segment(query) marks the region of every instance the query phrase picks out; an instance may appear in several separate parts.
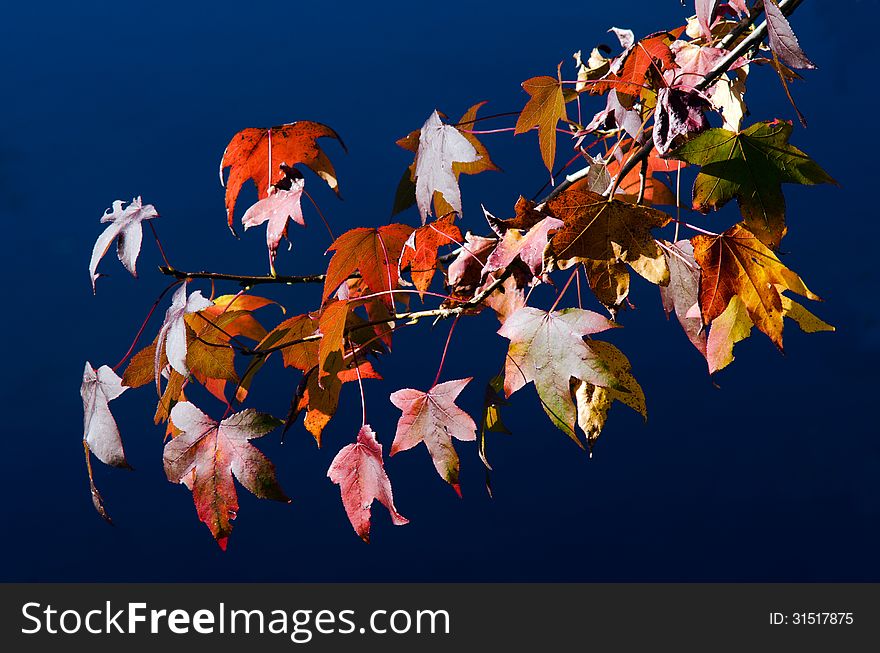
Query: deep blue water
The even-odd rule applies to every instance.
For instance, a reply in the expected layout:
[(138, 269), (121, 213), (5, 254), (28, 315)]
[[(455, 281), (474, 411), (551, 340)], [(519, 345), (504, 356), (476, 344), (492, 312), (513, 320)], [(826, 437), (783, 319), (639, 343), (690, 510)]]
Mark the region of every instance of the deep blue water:
[[(759, 333), (737, 347), (735, 364), (713, 382), (676, 323), (664, 320), (655, 288), (638, 282), (631, 297), (636, 305), (612, 340), (627, 353), (648, 396), (649, 422), (622, 406), (615, 408), (591, 461), (547, 421), (530, 387), (515, 396), (504, 417), (516, 434), (491, 439), (495, 499), (487, 498), (475, 446), (460, 444), (464, 501), (437, 477), (422, 447), (387, 461), (399, 509), (412, 524), (394, 529), (382, 507), (374, 510), (373, 542), (367, 547), (353, 534), (325, 471), (336, 450), (354, 437), (361, 414), (355, 386), (348, 386), (320, 451), (299, 424), (281, 447), (273, 435), (258, 444), (276, 463), (291, 506), (258, 500), (241, 489), (241, 511), (225, 554), (197, 519), (188, 491), (163, 477), (161, 429), (153, 427), (151, 389), (128, 392), (113, 405), (135, 473), (96, 466), (97, 479), (117, 526), (107, 527), (91, 508), (82, 456), (79, 387), (83, 362), (115, 364), (165, 280), (153, 270), (159, 259), (147, 235), (136, 282), (108, 255), (96, 298), (85, 271), (102, 212), (112, 201), (140, 194), (163, 214), (156, 224), (177, 267), (261, 273), (266, 269), (262, 227), (236, 241), (227, 232), (216, 166), (228, 138), (240, 128), (314, 118), (340, 131), (350, 152), (326, 145), (339, 173), (345, 201), (340, 202), (312, 176), (307, 181), (338, 233), (351, 226), (386, 223), (397, 181), (411, 156), (393, 144), (437, 108), (456, 116), (477, 100), (492, 100), (485, 112), (517, 110), (525, 100), (518, 83), (610, 38), (604, 30), (615, 24), (643, 34), (678, 24), (688, 11), (676, 0), (623, 3), (444, 3), (125, 3), (8, 5), (0, 27), (3, 97), (0, 107), (0, 208), (5, 239), (4, 518), (1, 580), (314, 580), (880, 580), (880, 446), (875, 389), (880, 347), (875, 244), (880, 234), (874, 202), (876, 138), (871, 110), (877, 104), (867, 38), (856, 38), (851, 26), (872, 24), (878, 2), (806, 2), (792, 21), (808, 54), (821, 67), (793, 90), (811, 125), (792, 138), (841, 182), (842, 187), (786, 188), (791, 232), (784, 242), (786, 260), (826, 302), (814, 310), (839, 328), (835, 334), (805, 335), (789, 326), (784, 357)], [(368, 418), (388, 450), (399, 412), (386, 400), (396, 388), (431, 384), (448, 326), (403, 329), (381, 368), (386, 380), (367, 384)], [(465, 225), (482, 232), (479, 203), (504, 216), (520, 193), (532, 195), (544, 180), (534, 137), (485, 136), (494, 160), (507, 171), (464, 179)], [(460, 322), (443, 377), (477, 376), (460, 403), (478, 414), (484, 381), (501, 366), (505, 344), (489, 314)], [(308, 206), (310, 226), (278, 260), (284, 273), (311, 273), (323, 268), (327, 235)], [(795, 117), (770, 70), (755, 69), (748, 96), (755, 119)], [(283, 415), (297, 376), (275, 364), (255, 385), (256, 406)], [(281, 288), (272, 294), (299, 311), (316, 305), (317, 288)], [(706, 219), (709, 228), (733, 221), (732, 209)], [(204, 409), (220, 413), (218, 401), (200, 397)]]

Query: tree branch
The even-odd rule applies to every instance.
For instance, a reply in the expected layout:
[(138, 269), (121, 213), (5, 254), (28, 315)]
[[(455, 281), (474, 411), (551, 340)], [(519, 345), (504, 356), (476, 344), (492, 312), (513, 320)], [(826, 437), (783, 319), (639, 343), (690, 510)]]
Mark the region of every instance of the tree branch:
[(239, 282), (242, 287), (247, 288), (254, 285), (275, 283), (289, 285), (307, 283), (322, 283), (325, 278), (325, 274), (319, 274), (299, 276), (271, 275), (240, 275), (207, 271), (193, 272), (178, 270), (169, 266), (159, 266), (160, 272), (168, 276), (172, 276), (178, 279), (207, 279)]
[[(397, 313), (386, 318), (360, 323), (345, 331), (345, 335), (349, 335), (353, 331), (373, 326), (399, 321), (410, 325), (427, 318), (446, 319), (464, 314), (468, 310), (480, 306), (485, 299), (501, 286), (513, 272), (513, 265), (507, 269), (493, 282), (472, 298), (456, 306), (450, 307), (442, 306), (434, 309)], [(240, 352), (246, 355), (261, 356), (267, 356), (272, 353), (299, 344), (316, 341), (322, 339), (322, 334), (316, 334), (261, 350), (250, 350)]]

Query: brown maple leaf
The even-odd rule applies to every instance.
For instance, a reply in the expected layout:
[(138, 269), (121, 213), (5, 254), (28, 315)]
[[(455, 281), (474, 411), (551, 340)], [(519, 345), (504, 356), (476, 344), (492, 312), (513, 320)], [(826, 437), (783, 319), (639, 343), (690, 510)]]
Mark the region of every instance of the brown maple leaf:
[(544, 256), (557, 268), (566, 269), (578, 262), (590, 259), (595, 261), (614, 260), (627, 263), (642, 276), (653, 283), (662, 285), (668, 282), (668, 268), (663, 253), (651, 234), (651, 229), (665, 226), (671, 218), (661, 211), (616, 200), (609, 200), (591, 191), (573, 191), (569, 190), (547, 202), (550, 212), (564, 221), (565, 225), (554, 234)]

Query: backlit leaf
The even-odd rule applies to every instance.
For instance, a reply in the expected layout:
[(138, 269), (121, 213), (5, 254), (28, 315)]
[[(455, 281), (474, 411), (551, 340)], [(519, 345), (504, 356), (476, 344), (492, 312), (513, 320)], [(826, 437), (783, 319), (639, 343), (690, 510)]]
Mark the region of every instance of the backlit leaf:
[(372, 504), (376, 499), (387, 508), (394, 525), (405, 525), (409, 521), (398, 512), (394, 504), (391, 485), (385, 470), (382, 458), (382, 446), (376, 439), (375, 433), (369, 425), (364, 424), (358, 433), (356, 442), (345, 446), (337, 454), (332, 462), (327, 474), (331, 481), (340, 486), (343, 505), (347, 515), (355, 531), (365, 542), (369, 542), (371, 509)]

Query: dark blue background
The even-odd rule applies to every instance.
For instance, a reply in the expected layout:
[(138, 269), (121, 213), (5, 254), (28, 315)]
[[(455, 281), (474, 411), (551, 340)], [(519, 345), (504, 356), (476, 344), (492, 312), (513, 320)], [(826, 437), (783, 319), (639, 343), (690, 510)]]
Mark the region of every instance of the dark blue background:
[[(217, 165), (226, 142), (237, 129), (313, 118), (336, 127), (349, 145), (349, 155), (328, 143), (346, 199), (340, 202), (312, 176), (306, 180), (336, 229), (386, 222), (397, 180), (410, 159), (393, 141), (422, 123), (435, 107), (457, 116), (478, 99), (492, 100), (484, 112), (517, 110), (523, 105), (522, 79), (550, 73), (576, 49), (589, 50), (613, 24), (633, 28), (638, 35), (679, 24), (688, 11), (676, 0), (623, 3), (229, 3), (16, 3), (5, 8), (0, 33), (3, 97), (0, 107), (0, 207), (5, 243), (3, 427), (4, 532), (0, 544), (3, 580), (880, 580), (880, 441), (876, 421), (876, 371), (880, 357), (874, 244), (880, 232), (871, 196), (876, 190), (873, 72), (866, 39), (854, 36), (855, 26), (872, 25), (877, 3), (806, 2), (792, 21), (808, 54), (821, 66), (793, 90), (811, 125), (792, 137), (842, 183), (842, 187), (788, 188), (787, 262), (828, 302), (812, 308), (839, 328), (836, 334), (805, 335), (789, 326), (784, 357), (759, 333), (736, 348), (736, 363), (713, 383), (677, 324), (663, 318), (655, 288), (639, 282), (631, 295), (639, 310), (625, 314), (613, 340), (627, 353), (648, 396), (649, 423), (624, 407), (615, 408), (591, 461), (548, 423), (530, 387), (517, 394), (504, 416), (516, 434), (491, 439), (495, 500), (487, 498), (474, 445), (461, 444), (464, 501), (438, 478), (423, 447), (388, 460), (398, 507), (412, 524), (393, 529), (383, 508), (374, 509), (373, 543), (367, 547), (352, 533), (326, 469), (336, 450), (354, 437), (360, 418), (356, 387), (346, 387), (344, 409), (327, 430), (321, 451), (299, 424), (282, 447), (273, 434), (259, 444), (276, 463), (292, 506), (257, 500), (244, 490), (228, 553), (221, 553), (196, 517), (189, 492), (166, 481), (161, 467), (162, 431), (151, 424), (154, 398), (148, 387), (113, 402), (134, 473), (98, 466), (95, 473), (117, 527), (107, 527), (91, 508), (80, 443), (81, 407), (78, 391), (83, 361), (115, 364), (165, 279), (153, 271), (159, 259), (147, 235), (137, 282), (109, 254), (95, 298), (85, 269), (103, 210), (115, 199), (141, 194), (163, 214), (156, 224), (177, 267), (260, 273), (266, 269), (262, 228), (235, 242), (226, 231)], [(504, 216), (519, 193), (533, 194), (544, 180), (534, 134), (515, 139), (506, 134), (484, 138), (504, 172), (464, 179), (465, 225), (483, 232), (478, 203)], [(403, 330), (382, 369), (387, 381), (367, 383), (368, 417), (388, 451), (398, 414), (386, 397), (394, 388), (430, 385), (449, 325)], [(478, 414), (484, 381), (500, 367), (505, 345), (487, 314), (460, 322), (443, 378), (477, 377), (462, 396), (462, 406)], [(294, 229), (294, 251), (279, 254), (283, 273), (312, 273), (323, 267), (327, 235), (308, 206), (309, 230)], [(770, 70), (755, 68), (748, 97), (756, 119), (794, 116)], [(297, 377), (276, 364), (255, 384), (256, 407), (283, 414)], [(315, 305), (318, 288), (281, 288), (274, 293), (298, 311)], [(711, 229), (734, 221), (733, 208), (706, 221)], [(215, 399), (197, 397), (205, 410), (223, 412)], [(255, 197), (249, 186), (241, 207)]]

